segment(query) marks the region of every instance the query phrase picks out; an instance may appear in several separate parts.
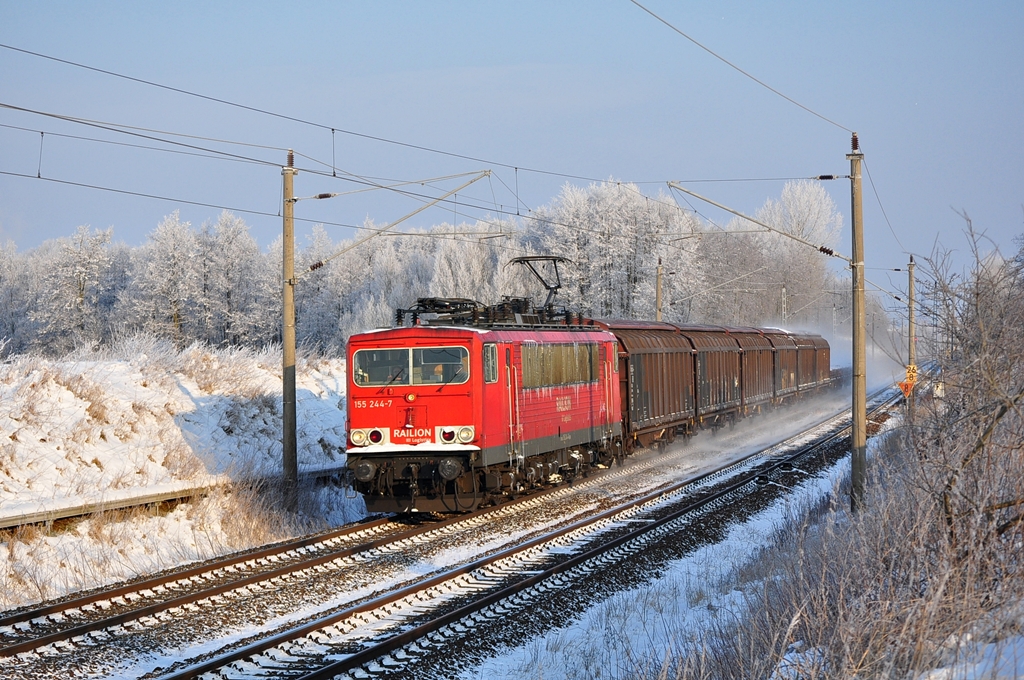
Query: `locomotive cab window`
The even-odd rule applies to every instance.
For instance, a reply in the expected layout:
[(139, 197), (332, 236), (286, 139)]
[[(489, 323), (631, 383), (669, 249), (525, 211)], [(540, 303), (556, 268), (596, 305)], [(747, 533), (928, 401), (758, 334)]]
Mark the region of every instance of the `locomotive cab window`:
[(465, 383), (469, 377), (469, 354), (467, 348), (457, 346), (451, 347), (384, 349), (373, 349), (359, 350), (354, 353), (352, 377), (356, 386), (374, 386), (436, 384), (440, 385)]
[(356, 351), (353, 357), (353, 368), (352, 373), (354, 384), (362, 386), (408, 385), (410, 383), (409, 360), (409, 351), (405, 349), (373, 349)]
[(463, 347), (439, 347), (435, 348), (412, 348), (412, 372), (413, 384), (458, 384), (465, 383), (469, 378), (469, 354), (467, 349)]
[(498, 380), (497, 353), (497, 349), (495, 344), (488, 343), (483, 345), (483, 355), (484, 377), (486, 383), (493, 383)]

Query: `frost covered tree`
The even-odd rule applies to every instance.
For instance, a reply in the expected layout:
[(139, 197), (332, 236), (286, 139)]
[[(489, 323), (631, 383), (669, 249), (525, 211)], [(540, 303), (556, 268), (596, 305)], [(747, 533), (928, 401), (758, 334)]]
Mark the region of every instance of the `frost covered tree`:
[[(764, 230), (743, 218), (735, 218), (724, 229), (706, 228), (696, 244), (696, 257), (704, 276), (703, 287), (691, 294), (689, 302), (695, 318), (707, 322), (731, 325), (789, 324), (805, 327), (819, 325), (825, 315), (831, 321), (831, 306), (834, 300), (830, 292), (838, 286), (836, 276), (829, 268), (828, 258), (813, 248), (780, 234)], [(754, 217), (780, 231), (819, 245), (834, 246), (843, 222), (832, 199), (817, 182), (800, 181), (787, 183), (779, 200), (769, 198)]]
[(149, 236), (149, 242), (140, 249), (131, 286), (127, 288), (121, 298), (121, 308), (130, 311), (130, 315), (142, 330), (171, 340), (180, 348), (196, 336), (194, 309), (201, 294), (200, 278), (197, 267), (199, 248), (197, 238), (189, 223), (180, 221), (179, 212), (175, 211), (160, 223)]
[(205, 224), (196, 237), (197, 259), (195, 313), (194, 323), (199, 338), (215, 345), (256, 346), (268, 342), (273, 334), (271, 319), (276, 312), (266, 306), (266, 301), (273, 296), (271, 290), (276, 284), (276, 269), (269, 267), (246, 223), (228, 211), (223, 211), (215, 225)]
[(463, 225), (459, 228), (445, 224), (436, 227), (433, 231), (450, 232), (453, 236), (436, 238), (434, 254), (434, 269), (429, 288), (430, 296), (439, 297), (469, 298), (488, 304), (495, 302), (501, 297), (496, 287), (497, 280), (498, 258), (493, 246), (486, 241), (476, 239), (468, 235), (459, 235), (460, 232), (480, 233), (489, 231), (488, 225), (479, 224), (472, 226)]
[(92, 346), (104, 340), (104, 321), (103, 306), (105, 299), (104, 283), (109, 263), (108, 245), (112, 235), (111, 228), (105, 231), (93, 230), (86, 226), (80, 226), (74, 236), (57, 240), (57, 251), (49, 262), (43, 280), (44, 294), (30, 317), (41, 325), (37, 345), (53, 352), (65, 352), (82, 345)]
[(0, 247), (0, 357), (25, 351), (30, 345), (36, 334), (37, 322), (30, 317), (30, 311), (36, 307), (34, 303), (39, 293), (39, 286), (31, 272), (33, 263), (39, 256), (18, 254), (14, 242), (10, 242)]
[[(776, 234), (757, 234), (757, 242), (778, 281), (786, 286), (788, 317), (807, 321), (817, 309), (816, 303), (828, 304), (826, 291), (834, 287), (836, 281), (829, 271), (827, 258), (808, 246)], [(758, 219), (775, 228), (814, 244), (834, 247), (842, 227), (842, 217), (831, 198), (820, 183), (804, 180), (785, 184), (780, 200), (769, 199), (757, 215)], [(781, 317), (781, 287), (777, 287), (780, 312)]]
[[(340, 328), (340, 321), (346, 308), (350, 303), (350, 294), (355, 278), (360, 276), (358, 270), (353, 270), (343, 254), (317, 270), (305, 273), (300, 279), (295, 291), (297, 340), (303, 345), (332, 353), (341, 353), (344, 342)], [(322, 225), (315, 225), (308, 245), (299, 252), (296, 259), (298, 271), (306, 272), (311, 264), (327, 260), (342, 250), (343, 246), (334, 243)]]
[(101, 287), (102, 295), (100, 302), (100, 308), (103, 319), (103, 336), (105, 342), (131, 331), (130, 324), (119, 316), (118, 309), (123, 292), (131, 285), (134, 253), (133, 248), (122, 242), (115, 242), (108, 245), (108, 265), (106, 269)]
[(552, 206), (538, 210), (536, 216), (527, 222), (526, 241), (537, 252), (565, 257), (573, 262), (564, 279), (563, 299), (583, 312), (602, 317), (654, 318), (654, 289), (657, 263), (659, 256), (683, 278), (693, 280), (700, 277), (690, 252), (672, 244), (697, 229), (696, 220), (681, 211), (663, 195), (645, 197), (634, 184), (607, 183), (581, 188), (566, 184)]

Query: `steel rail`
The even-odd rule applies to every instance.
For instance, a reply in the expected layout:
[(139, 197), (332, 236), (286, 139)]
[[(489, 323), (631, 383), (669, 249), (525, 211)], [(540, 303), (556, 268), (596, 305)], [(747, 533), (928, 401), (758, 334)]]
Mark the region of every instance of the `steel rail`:
[[(664, 516), (636, 526), (628, 532), (596, 547), (586, 550), (506, 587), (475, 599), (468, 604), (362, 650), (310, 673), (300, 676), (298, 680), (325, 680), (376, 660), (450, 624), (466, 618), (491, 605), (514, 596), (548, 579), (601, 556), (613, 550), (727, 497), (767, 476), (771, 473), (810, 455), (815, 451), (849, 434), (851, 427), (847, 426), (779, 459), (769, 466), (741, 475), (739, 479), (718, 490), (684, 505)], [(696, 479), (687, 481), (599, 515), (598, 519), (620, 513), (697, 483), (721, 471), (714, 471)], [(871, 416), (899, 401), (899, 394), (875, 406)], [(560, 531), (531, 542), (533, 544), (551, 540), (568, 532)], [(761, 454), (757, 452), (726, 467), (734, 467)], [(801, 435), (785, 440), (790, 441)]]
[[(459, 523), (469, 522), (491, 513), (535, 500), (564, 487), (558, 486), (498, 505), (480, 509), (471, 514), (461, 515), (329, 552), (312, 558), (298, 560), (288, 565), (236, 579), (121, 613), (0, 647), (0, 657), (7, 657), (129, 622), (245, 587), (285, 576), (387, 545), (400, 542)], [(156, 588), (253, 561), (327, 542), (343, 536), (378, 527), (391, 522), (391, 518), (381, 518), (367, 523), (341, 528), (324, 534), (316, 535), (178, 571), (11, 615), (0, 619), (0, 628), (84, 607), (90, 604)]]
[[(800, 438), (808, 431), (845, 416), (841, 415), (830, 417), (783, 441), (700, 475), (658, 490), (521, 544), (445, 571), (428, 578), (277, 634), (252, 643), (173, 673), (161, 676), (159, 680), (184, 680), (191, 679), (309, 634), (357, 615), (375, 610), (419, 592), (559, 538), (563, 536), (661, 499), (666, 495), (719, 477), (731, 470), (741, 467), (753, 459), (764, 456), (766, 451), (783, 446)], [(850, 428), (846, 426), (818, 441), (800, 448), (799, 453), (781, 459), (767, 469), (761, 469), (737, 485), (744, 486), (794, 458), (806, 456), (808, 451), (844, 435)], [(412, 639), (387, 647), (388, 641), (372, 648), (378, 650), (370, 660), (408, 643)], [(659, 520), (648, 524), (643, 530), (627, 534), (625, 540), (635, 538), (665, 523)], [(336, 663), (344, 664), (358, 655), (362, 659), (363, 651)], [(476, 601), (459, 611), (471, 608), (480, 609), (487, 604), (476, 605)], [(336, 664), (331, 666), (335, 674), (345, 671)], [(616, 543), (600, 549), (604, 553), (620, 544)], [(530, 583), (544, 579), (531, 576)], [(403, 634), (392, 639), (405, 639), (408, 634)], [(535, 493), (522, 500), (538, 498)], [(329, 677), (315, 674), (307, 677)], [(449, 614), (442, 617), (447, 623)], [(705, 499), (704, 504), (712, 501)]]
[[(388, 523), (390, 519), (382, 518), (370, 522), (333, 531), (327, 534), (309, 537), (194, 567), (108, 590), (101, 591), (44, 607), (16, 614), (0, 619), (0, 627), (7, 626), (81, 608), (90, 604), (156, 588), (253, 561), (297, 550)], [(382, 538), (281, 567), (173, 598), (127, 612), (9, 645), (0, 647), (0, 656), (10, 656), (147, 616), (262, 581), (273, 579), (294, 571), (309, 568), (371, 548), (377, 543), (390, 541)]]

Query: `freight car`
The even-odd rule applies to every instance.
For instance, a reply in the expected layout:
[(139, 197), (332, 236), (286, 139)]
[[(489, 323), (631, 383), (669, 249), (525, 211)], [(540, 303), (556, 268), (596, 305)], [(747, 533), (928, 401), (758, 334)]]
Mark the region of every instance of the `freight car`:
[(356, 334), (349, 339), (348, 466), (370, 512), (460, 512), (582, 475), (592, 466), (607, 465), (638, 447), (660, 446), (705, 427), (719, 427), (830, 383), (828, 343), (818, 336), (768, 329), (676, 325), (657, 322), (595, 320), (554, 313), (550, 305), (534, 310), (527, 300), (513, 300), (488, 308), (467, 300), (421, 299), (413, 311), (413, 325)]

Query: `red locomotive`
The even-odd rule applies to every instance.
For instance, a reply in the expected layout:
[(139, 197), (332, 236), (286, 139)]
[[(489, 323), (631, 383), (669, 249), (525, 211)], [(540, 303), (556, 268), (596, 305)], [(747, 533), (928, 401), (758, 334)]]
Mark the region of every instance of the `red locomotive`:
[(615, 336), (594, 327), (552, 329), (415, 326), (354, 335), (349, 342), (349, 462), (359, 491), (364, 494), (369, 512), (462, 511), (474, 508), (483, 500), (581, 473), (583, 466), (614, 454), (622, 441), (620, 404), (617, 393), (617, 348)]
[(348, 465), (370, 512), (449, 512), (471, 510), (483, 502), (499, 501), (537, 486), (557, 483), (584, 473), (590, 466), (607, 464), (638, 446), (660, 445), (704, 426), (715, 427), (830, 383), (829, 346), (820, 336), (794, 334), (775, 329), (680, 326), (657, 322), (591, 320), (553, 312), (550, 301), (536, 310), (525, 300), (509, 300), (491, 308), (466, 300), (421, 299), (413, 313), (414, 325), (353, 335), (349, 340)]

